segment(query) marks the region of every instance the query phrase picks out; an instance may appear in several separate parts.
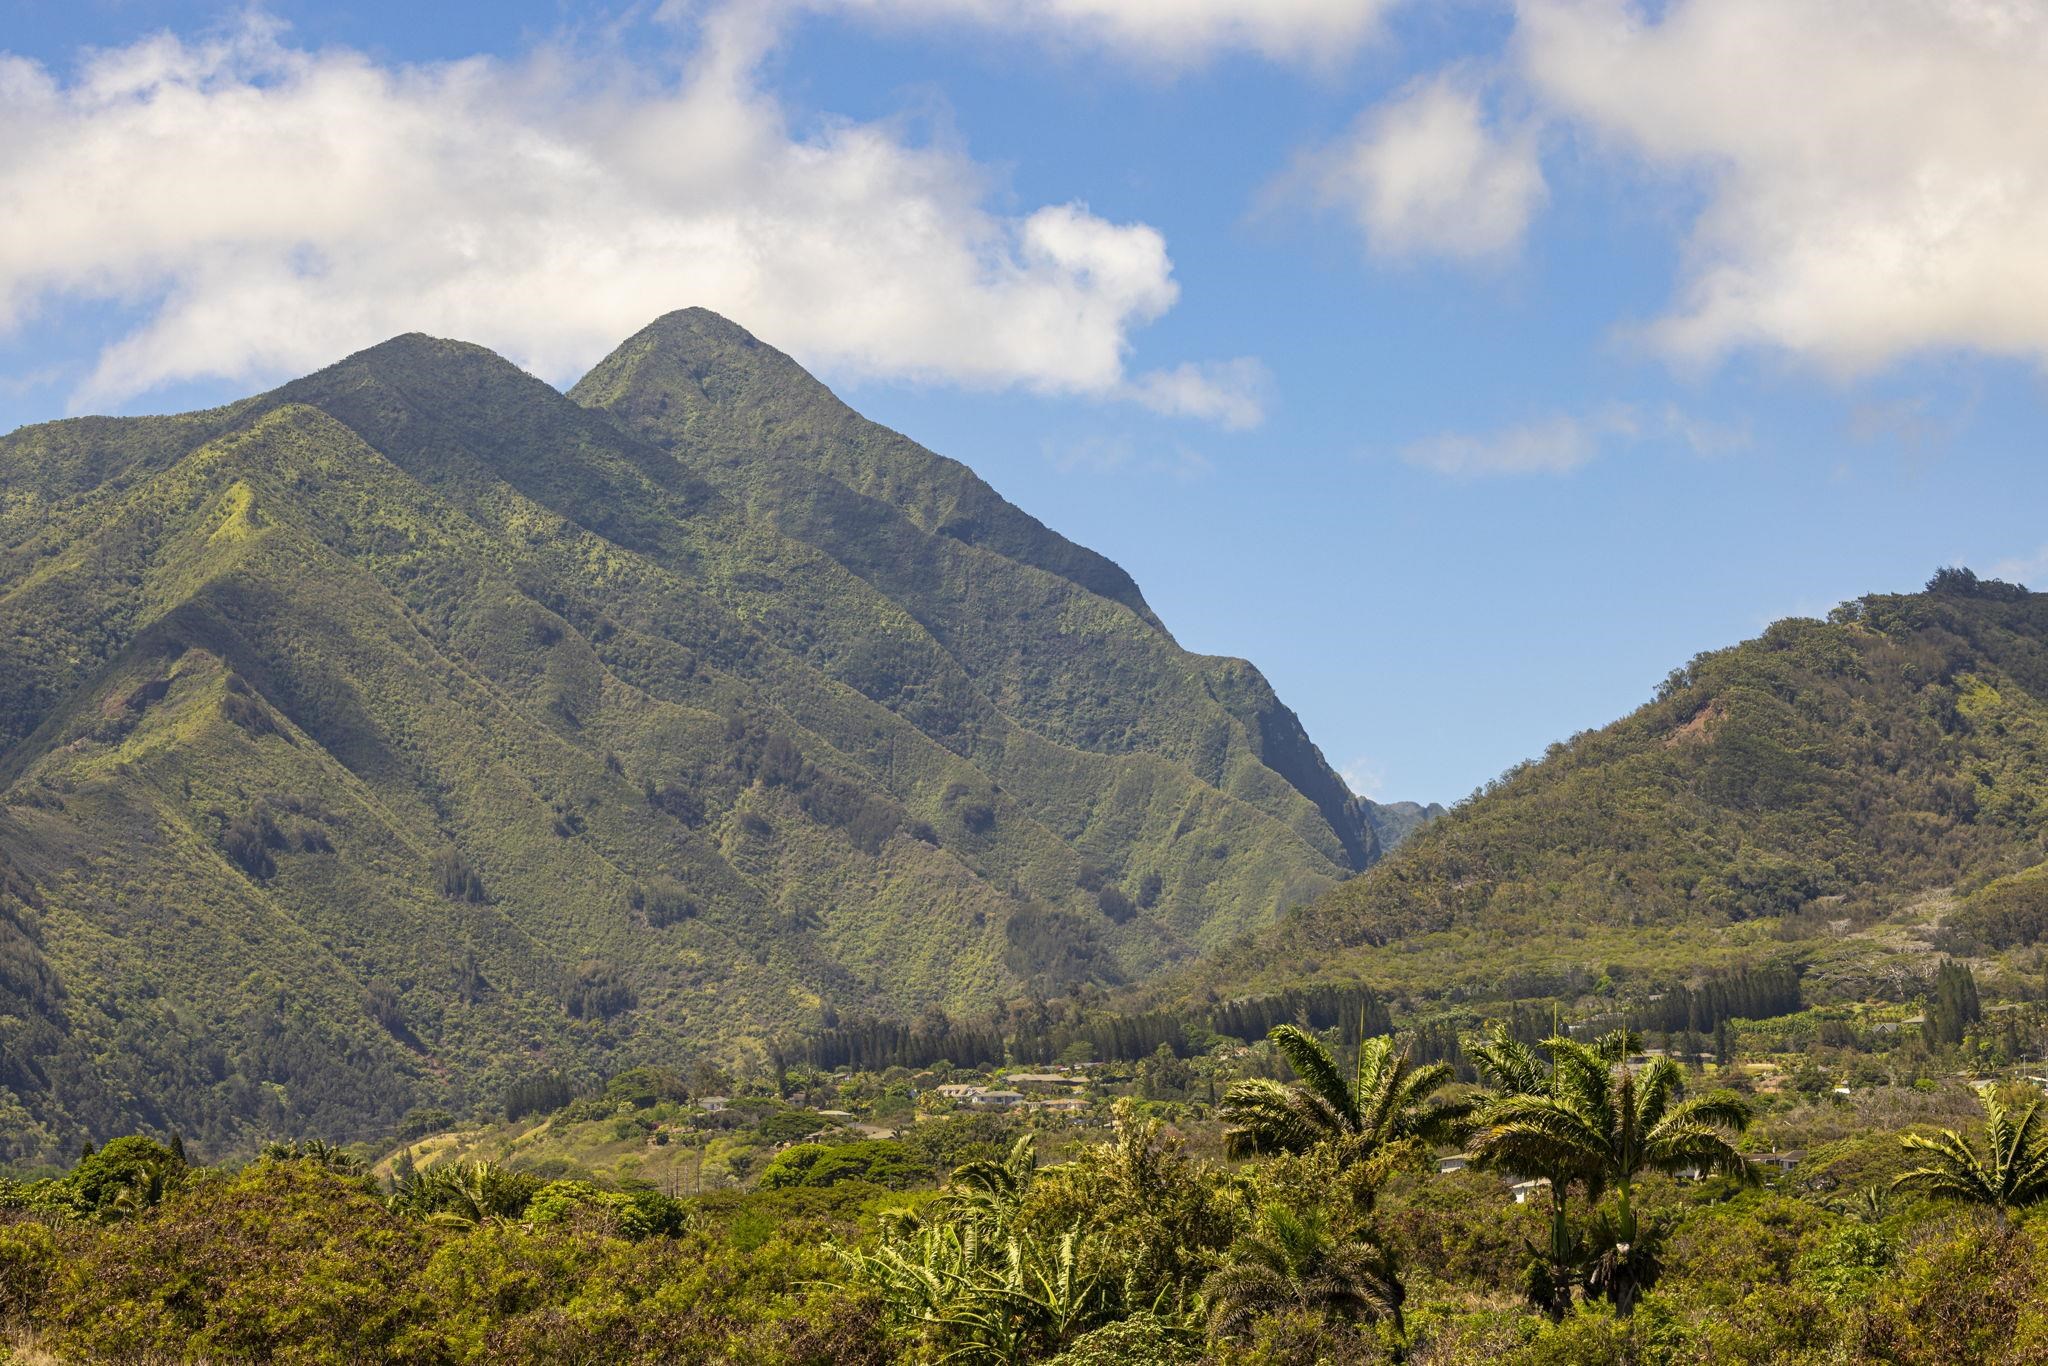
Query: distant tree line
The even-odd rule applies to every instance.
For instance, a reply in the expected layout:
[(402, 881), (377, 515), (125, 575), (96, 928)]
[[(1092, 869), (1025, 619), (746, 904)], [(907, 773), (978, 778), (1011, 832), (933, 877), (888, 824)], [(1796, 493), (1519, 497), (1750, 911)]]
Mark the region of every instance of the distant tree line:
[(1314, 1030), (1339, 1028), (1341, 1043), (1352, 1046), (1362, 1038), (1392, 1033), (1392, 1020), (1386, 1004), (1370, 987), (1358, 984), (1320, 984), (1223, 1003), (1209, 1012), (1208, 1027), (1216, 1033), (1251, 1042), (1265, 1038), (1272, 1028), (1281, 1024), (1301, 1025)]
[(800, 1061), (822, 1072), (844, 1067), (865, 1071), (881, 1071), (890, 1067), (925, 1068), (943, 1061), (961, 1067), (988, 1067), (1000, 1065), (1006, 1058), (1003, 1033), (992, 1025), (957, 1023), (935, 1012), (914, 1026), (898, 1021), (876, 1020), (839, 1026), (806, 1034), (793, 1048), (785, 1049), (782, 1060), (786, 1065)]
[(1697, 986), (1676, 986), (1631, 1015), (1631, 1022), (1646, 1028), (1667, 1032), (1679, 1031), (1712, 1032), (1724, 1019), (1770, 1019), (1805, 1009), (1798, 972), (1788, 965), (1738, 969), (1711, 976)]
[(1108, 1014), (1093, 1015), (1047, 1027), (1019, 1029), (1012, 1037), (1011, 1050), (1016, 1061), (1041, 1064), (1057, 1061), (1084, 1046), (1090, 1059), (1105, 1061), (1136, 1061), (1152, 1057), (1163, 1046), (1177, 1057), (1186, 1057), (1191, 1050), (1180, 1015), (1162, 1011), (1138, 1015)]

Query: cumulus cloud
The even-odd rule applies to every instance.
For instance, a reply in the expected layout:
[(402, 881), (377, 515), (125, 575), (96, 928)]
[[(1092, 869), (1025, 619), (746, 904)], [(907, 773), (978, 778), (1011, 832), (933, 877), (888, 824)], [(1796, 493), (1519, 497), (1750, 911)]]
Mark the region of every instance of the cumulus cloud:
[(1384, 800), (1386, 781), (1383, 767), (1377, 761), (1365, 756), (1360, 756), (1345, 764), (1340, 771), (1340, 775), (1351, 792), (1359, 797), (1376, 801)]
[(1517, 244), (1546, 191), (1533, 128), (1502, 134), (1489, 127), (1479, 94), (1449, 75), (1440, 75), (1415, 85), (1394, 100), (1365, 114), (1348, 137), (1311, 160), (1312, 172), (1320, 199), (1350, 212), (1373, 250), (1384, 255), (1436, 254), (1456, 258), (1476, 258), (1502, 253)]
[(1345, 56), (1374, 35), (1384, 14), (1401, 0), (809, 0), (815, 8), (845, 11), (893, 21), (969, 23), (1031, 34), (1061, 46), (1104, 47), (1152, 65), (1189, 66), (1231, 50), (1247, 50), (1275, 60), (1325, 64)]
[(1402, 450), (1402, 459), (1412, 465), (1450, 476), (1557, 474), (1568, 473), (1594, 460), (1609, 437), (1633, 437), (1639, 430), (1634, 416), (1627, 408), (1616, 407), (1585, 417), (1560, 414), (1483, 434), (1445, 433), (1414, 443)]
[(1648, 441), (1674, 443), (1699, 456), (1721, 455), (1748, 445), (1747, 431), (1695, 418), (1672, 406), (1648, 412), (1627, 404), (1607, 404), (1587, 414), (1557, 414), (1481, 434), (1446, 432), (1409, 445), (1400, 454), (1407, 464), (1452, 477), (1563, 475), (1590, 463), (1612, 448)]
[(592, 59), (543, 49), (516, 63), (482, 59), (393, 68), (349, 49), (299, 50), (262, 20), (203, 43), (164, 36), (92, 55), (68, 81), (27, 60), (0, 55), (0, 220), (0, 332), (15, 330), (38, 309), (73, 300), (110, 300), (142, 310), (143, 322), (104, 351), (77, 402), (113, 403), (170, 381), (218, 376), (253, 382), (307, 369), (401, 331), (418, 330), (481, 341), (552, 380), (569, 379), (658, 312), (695, 303), (723, 312), (808, 361), (843, 372), (1135, 400), (1157, 410), (1246, 426), (1260, 415), (1243, 361), (1133, 375), (1125, 363), (1131, 332), (1172, 307), (1178, 292), (1164, 238), (1149, 225), (1110, 222), (1073, 203), (1010, 216), (990, 210), (985, 173), (956, 148), (889, 122), (833, 121), (799, 132), (753, 74), (776, 32), (761, 11), (742, 6), (710, 14), (680, 79), (659, 80), (617, 55)]
[(1989, 572), (1989, 577), (2015, 583), (2038, 583), (2048, 580), (2048, 544), (2044, 544), (2032, 553), (2010, 557), (1999, 561), (1993, 565)]
[(1781, 348), (1850, 375), (1924, 349), (1953, 347), (2048, 360), (2048, 32), (2048, 7), (2022, 0), (1673, 0), (1654, 9), (1622, 0), (1520, 0), (1517, 45), (1519, 69), (1548, 108), (1657, 167), (1697, 177), (1708, 198), (1694, 230), (1681, 296), (1651, 334), (1674, 357), (1707, 362), (1743, 346)]
[(1247, 357), (1221, 362), (1192, 362), (1143, 374), (1126, 386), (1126, 395), (1146, 408), (1164, 415), (1188, 417), (1215, 422), (1230, 430), (1246, 430), (1261, 422), (1272, 386), (1271, 374), (1259, 360)]

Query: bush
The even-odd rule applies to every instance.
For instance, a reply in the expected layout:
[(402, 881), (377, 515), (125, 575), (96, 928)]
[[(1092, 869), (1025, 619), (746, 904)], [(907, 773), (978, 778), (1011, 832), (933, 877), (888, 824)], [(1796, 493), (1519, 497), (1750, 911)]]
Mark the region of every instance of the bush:
[(780, 1152), (762, 1171), (759, 1185), (770, 1190), (794, 1187), (826, 1187), (849, 1181), (867, 1182), (902, 1189), (925, 1179), (927, 1174), (910, 1156), (903, 1144), (888, 1140), (869, 1140), (837, 1145), (799, 1144)]

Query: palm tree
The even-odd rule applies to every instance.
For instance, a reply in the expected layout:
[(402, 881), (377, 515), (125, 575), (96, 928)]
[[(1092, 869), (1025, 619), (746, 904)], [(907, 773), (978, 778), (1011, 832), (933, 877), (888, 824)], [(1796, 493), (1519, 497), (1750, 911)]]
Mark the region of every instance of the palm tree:
[[(1541, 1171), (1517, 1171), (1517, 1175), (1542, 1178), (1547, 1184), (1551, 1206), (1550, 1239), (1547, 1254), (1526, 1243), (1530, 1256), (1525, 1290), (1530, 1301), (1552, 1318), (1560, 1321), (1571, 1308), (1581, 1255), (1570, 1230), (1567, 1209), (1574, 1173), (1563, 1166)], [(1466, 1050), (1489, 1093), (1477, 1112), (1476, 1123), (1485, 1124), (1493, 1103), (1507, 1098), (1548, 1094), (1552, 1084), (1552, 1070), (1535, 1047), (1516, 1039), (1505, 1021), (1493, 1021), (1483, 1041)]]
[(1537, 1094), (1549, 1089), (1549, 1069), (1534, 1047), (1515, 1039), (1506, 1021), (1495, 1020), (1489, 1024), (1484, 1041), (1471, 1046), (1465, 1053), (1494, 1096)]
[(1002, 1159), (976, 1159), (954, 1169), (944, 1200), (965, 1218), (987, 1222), (999, 1230), (1007, 1230), (1038, 1172), (1034, 1134), (1019, 1137)]
[(1844, 1196), (1828, 1201), (1825, 1206), (1829, 1211), (1871, 1225), (1880, 1224), (1894, 1212), (1893, 1187), (1885, 1185), (1870, 1185)]
[(423, 1217), (427, 1222), (446, 1227), (471, 1228), (521, 1215), (540, 1183), (535, 1177), (484, 1159), (471, 1162), (439, 1165), (408, 1173), (400, 1180), (389, 1202), (393, 1210)]
[(276, 1161), (305, 1161), (319, 1167), (345, 1175), (362, 1175), (367, 1169), (362, 1159), (340, 1147), (317, 1138), (300, 1141), (271, 1141), (265, 1145), (260, 1154), (264, 1158)]
[(1397, 1049), (1391, 1035), (1362, 1040), (1348, 1080), (1323, 1041), (1295, 1025), (1275, 1026), (1267, 1037), (1291, 1065), (1299, 1080), (1292, 1087), (1264, 1078), (1237, 1081), (1227, 1091), (1219, 1110), (1232, 1126), (1225, 1133), (1225, 1148), (1231, 1158), (1327, 1150), (1342, 1170), (1370, 1163), (1386, 1168), (1413, 1151), (1458, 1135), (1470, 1106), (1430, 1100), (1455, 1075), (1448, 1063), (1414, 1065), (1405, 1049)]
[[(1752, 1114), (1746, 1104), (1727, 1094), (1683, 1100), (1683, 1071), (1667, 1057), (1638, 1071), (1616, 1061), (1632, 1043), (1626, 1036), (1612, 1036), (1593, 1046), (1558, 1037), (1545, 1041), (1552, 1063), (1547, 1093), (1498, 1095), (1480, 1110), (1472, 1146), (1475, 1159), (1527, 1175), (1547, 1177), (1552, 1183), (1555, 1221), (1563, 1211), (1559, 1190), (1577, 1182), (1595, 1204), (1611, 1186), (1617, 1197), (1617, 1215), (1600, 1229), (1611, 1238), (1610, 1254), (1626, 1259), (1642, 1233), (1632, 1202), (1634, 1179), (1643, 1171), (1717, 1170), (1754, 1181), (1754, 1173), (1728, 1137), (1746, 1127)], [(1612, 1285), (1643, 1287), (1625, 1267), (1607, 1279)], [(1626, 1313), (1633, 1289), (1616, 1298), (1617, 1308)]]
[(1210, 1278), (1205, 1289), (1212, 1306), (1212, 1331), (1225, 1337), (1241, 1335), (1255, 1320), (1277, 1311), (1300, 1309), (1319, 1316), (1391, 1320), (1398, 1339), (1406, 1337), (1402, 1308), (1406, 1292), (1391, 1254), (1377, 1242), (1334, 1236), (1326, 1212), (1316, 1207), (1301, 1213), (1282, 1206), (1269, 1206), (1261, 1216), (1258, 1230), (1238, 1241), (1230, 1261)]
[(896, 1322), (923, 1328), (945, 1352), (941, 1360), (1007, 1366), (1056, 1354), (1064, 1344), (1101, 1321), (1111, 1310), (1114, 1289), (1088, 1270), (1079, 1229), (1068, 1231), (1048, 1246), (1023, 1238), (992, 1239), (973, 1223), (934, 1223), (871, 1250), (833, 1249), (857, 1280), (873, 1289)]
[(1908, 1150), (1930, 1154), (1932, 1161), (1897, 1178), (1890, 1187), (1991, 1207), (2004, 1224), (2012, 1211), (2048, 1201), (2048, 1123), (2042, 1120), (2043, 1102), (2034, 1101), (2014, 1115), (1995, 1096), (1987, 1101), (1986, 1135), (1989, 1157), (1981, 1160), (1967, 1141), (1955, 1131), (1945, 1131), (1932, 1138), (1909, 1134), (1900, 1141)]

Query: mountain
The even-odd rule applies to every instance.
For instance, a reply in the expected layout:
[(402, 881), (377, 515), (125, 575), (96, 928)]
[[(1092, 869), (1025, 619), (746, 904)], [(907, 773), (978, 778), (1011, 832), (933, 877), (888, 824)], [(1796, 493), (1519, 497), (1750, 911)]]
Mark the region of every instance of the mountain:
[(1256, 928), (1372, 863), (1376, 826), (1250, 663), (1184, 652), (1117, 565), (1048, 531), (961, 466), (860, 418), (787, 358), (717, 316), (693, 309), (657, 320), (564, 395), (480, 347), (402, 336), (277, 390), (203, 413), (26, 427), (0, 441), (0, 1160), (35, 1161), (132, 1128), (176, 1129), (215, 1152), (275, 1134), (372, 1135), (419, 1106), (463, 1109), (550, 1070), (582, 1077), (686, 1050), (744, 1062), (787, 1031), (857, 1016), (983, 1011), (1014, 998), (1129, 980)]
[(1821, 620), (1787, 619), (1742, 645), (1703, 654), (1669, 676), (1652, 701), (1616, 723), (1554, 745), (1410, 837), (1394, 854), (1281, 922), (1149, 987), (1155, 996), (1233, 997), (1324, 980), (1362, 980), (1444, 1003), (1627, 991), (1630, 977), (1651, 994), (1716, 968), (1790, 960), (1806, 973), (1811, 998), (1895, 995), (1926, 977), (1938, 951), (1992, 955), (2034, 944), (2048, 924), (2048, 595), (1946, 569), (1920, 594), (1864, 596)]
[(1446, 808), (1439, 803), (1421, 803), (1410, 801), (1387, 803), (1374, 803), (1362, 800), (1367, 822), (1382, 853), (1389, 852), (1426, 826), (1446, 814)]

